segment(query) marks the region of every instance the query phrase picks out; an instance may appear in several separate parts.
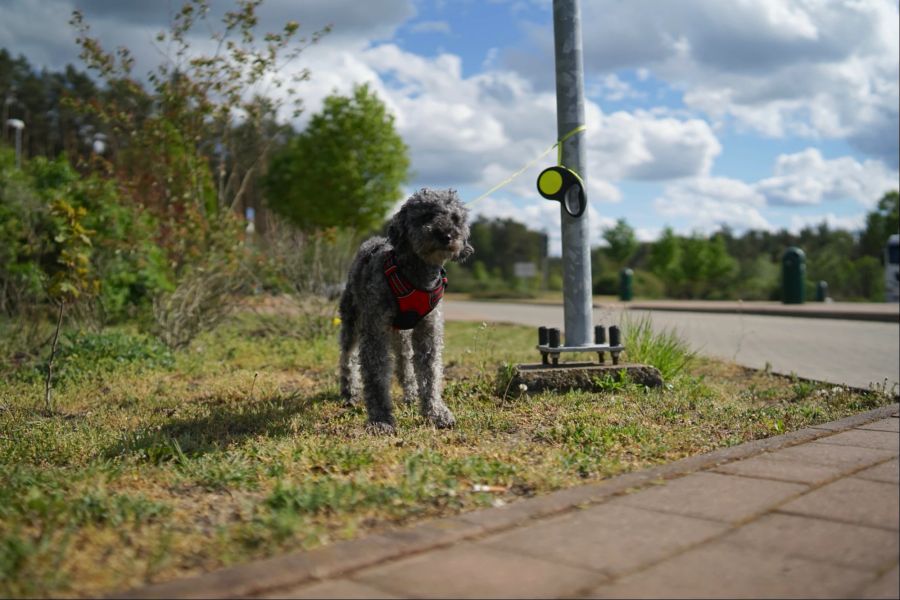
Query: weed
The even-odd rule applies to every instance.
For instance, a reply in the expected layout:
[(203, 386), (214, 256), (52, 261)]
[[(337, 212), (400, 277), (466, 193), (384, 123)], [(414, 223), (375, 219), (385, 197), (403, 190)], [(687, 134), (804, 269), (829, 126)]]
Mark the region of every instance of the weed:
[(629, 360), (654, 366), (660, 371), (664, 381), (672, 381), (682, 373), (690, 364), (695, 359), (696, 353), (690, 350), (686, 342), (680, 338), (674, 330), (654, 331), (651, 317), (645, 316), (635, 319), (627, 315), (623, 321), (623, 329), (624, 343)]

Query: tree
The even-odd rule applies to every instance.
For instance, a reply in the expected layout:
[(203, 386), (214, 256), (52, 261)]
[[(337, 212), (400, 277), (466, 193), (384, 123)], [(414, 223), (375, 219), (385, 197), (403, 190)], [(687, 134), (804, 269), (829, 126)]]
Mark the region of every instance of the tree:
[(886, 192), (878, 203), (876, 210), (869, 213), (866, 218), (866, 225), (860, 238), (860, 251), (862, 255), (876, 257), (880, 256), (887, 240), (890, 235), (900, 232), (900, 194), (897, 190)]
[(668, 295), (673, 295), (683, 278), (681, 248), (678, 238), (670, 227), (666, 227), (657, 242), (653, 244), (649, 257), (648, 266), (652, 272), (665, 282)]
[(409, 166), (408, 149), (394, 128), (394, 118), (367, 85), (355, 86), (351, 97), (334, 94), (326, 98), (321, 112), (313, 116), (306, 130), (289, 141), (285, 148), (273, 156), (266, 182), (269, 206), (305, 231), (331, 227), (348, 227), (360, 231), (370, 230), (381, 224), (391, 206), (401, 197), (401, 186), (408, 178)]
[(624, 265), (629, 258), (634, 254), (638, 247), (638, 243), (633, 228), (629, 226), (623, 218), (619, 218), (613, 227), (604, 229), (602, 237), (610, 245), (605, 251), (607, 255), (619, 264)]
[[(166, 59), (147, 75), (149, 92), (133, 74), (134, 61), (129, 49), (120, 47), (113, 52), (106, 51), (78, 10), (70, 21), (77, 31), (81, 58), (110, 91), (103, 102), (81, 102), (77, 108), (100, 118), (109, 141), (109, 152), (115, 177), (130, 197), (153, 213), (161, 221), (159, 240), (180, 277), (186, 268), (212, 251), (231, 251), (240, 240), (233, 213), (259, 173), (278, 132), (272, 130), (272, 117), (282, 108), (292, 108), (296, 117), (302, 104), (293, 85), (310, 77), (306, 68), (287, 76), (281, 68), (329, 30), (315, 31), (309, 39), (298, 39), (299, 23), (290, 20), (278, 31), (260, 35), (255, 31), (259, 21), (256, 11), (262, 0), (237, 0), (235, 10), (226, 11), (217, 30), (207, 20), (209, 8), (207, 0), (188, 0), (173, 15), (170, 28), (155, 37), (159, 45), (166, 48)], [(201, 25), (211, 33), (213, 52), (205, 53), (191, 39)], [(248, 129), (254, 134), (254, 154), (251, 161), (237, 147), (246, 142)], [(279, 96), (265, 96), (272, 87), (281, 89)]]

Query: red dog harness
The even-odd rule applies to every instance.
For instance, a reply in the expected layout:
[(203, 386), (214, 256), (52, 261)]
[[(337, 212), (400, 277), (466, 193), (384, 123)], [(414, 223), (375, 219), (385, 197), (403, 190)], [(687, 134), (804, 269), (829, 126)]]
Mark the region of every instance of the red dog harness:
[(448, 283), (445, 271), (441, 267), (441, 280), (434, 289), (428, 291), (416, 289), (400, 274), (395, 256), (391, 251), (384, 263), (384, 273), (393, 294), (397, 302), (397, 312), (393, 322), (393, 328), (400, 330), (411, 329), (434, 309), (442, 298)]

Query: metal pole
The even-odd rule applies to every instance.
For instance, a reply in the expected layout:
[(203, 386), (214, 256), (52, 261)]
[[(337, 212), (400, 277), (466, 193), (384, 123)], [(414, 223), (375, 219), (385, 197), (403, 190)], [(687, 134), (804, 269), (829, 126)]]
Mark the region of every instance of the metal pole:
[(15, 149), (16, 165), (17, 169), (21, 169), (21, 142), (22, 128), (15, 128)]
[[(589, 210), (576, 218), (569, 216), (560, 202), (562, 229), (562, 250), (564, 277), (563, 297), (564, 303), (565, 345), (571, 347), (592, 344), (592, 296), (589, 236)], [(553, 0), (558, 140), (584, 123), (583, 65), (580, 9), (578, 0)], [(584, 139), (585, 132), (570, 136), (561, 146), (561, 161), (564, 166), (578, 173), (586, 185), (587, 178)]]

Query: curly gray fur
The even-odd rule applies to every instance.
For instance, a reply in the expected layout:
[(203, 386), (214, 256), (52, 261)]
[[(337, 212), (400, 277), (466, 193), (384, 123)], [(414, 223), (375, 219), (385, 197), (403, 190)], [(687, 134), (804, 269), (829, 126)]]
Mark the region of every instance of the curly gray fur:
[(347, 285), (341, 298), (339, 312), (342, 324), (340, 340), (341, 353), (340, 372), (341, 397), (353, 402), (361, 392), (366, 404), (370, 426), (376, 431), (393, 432), (395, 427), (390, 391), (391, 377), (395, 366), (407, 403), (418, 397), (421, 414), (439, 428), (453, 427), (456, 419), (441, 398), (442, 386), (443, 315), (440, 304), (411, 330), (397, 331), (391, 326), (398, 306), (383, 271), (384, 262), (391, 251), (395, 253), (399, 270), (403, 277), (418, 289), (429, 290), (439, 284), (443, 264), (448, 260), (462, 260), (474, 252), (469, 243), (468, 212), (454, 190), (441, 191), (422, 189), (411, 196), (389, 222), (388, 238), (376, 237), (362, 243), (350, 267)]

